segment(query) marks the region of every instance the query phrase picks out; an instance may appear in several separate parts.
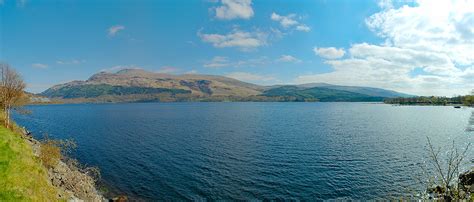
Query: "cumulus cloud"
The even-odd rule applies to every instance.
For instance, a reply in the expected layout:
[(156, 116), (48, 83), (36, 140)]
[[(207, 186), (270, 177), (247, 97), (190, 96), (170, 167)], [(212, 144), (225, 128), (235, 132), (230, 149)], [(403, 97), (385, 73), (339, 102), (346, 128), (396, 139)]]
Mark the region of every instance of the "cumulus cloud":
[(203, 34), (199, 30), (198, 35), (203, 42), (210, 43), (215, 47), (219, 48), (234, 47), (238, 48), (241, 50), (251, 50), (266, 45), (267, 41), (268, 34), (259, 31), (251, 32), (242, 31), (238, 29), (235, 29), (229, 33), (225, 34)]
[(277, 59), (278, 62), (290, 62), (297, 63), (302, 62), (301, 60), (293, 56), (289, 55), (281, 55), (280, 58)]
[(295, 27), (296, 30), (301, 31), (308, 32), (311, 30), (308, 26), (297, 21), (296, 18), (299, 17), (295, 14), (290, 14), (285, 16), (277, 14), (278, 13), (273, 12), (270, 17), (273, 21), (279, 22), (279, 23), (282, 27), (286, 29)]
[(44, 69), (48, 68), (48, 65), (46, 64), (39, 63), (36, 63), (32, 64), (32, 66), (33, 68)]
[(277, 80), (275, 77), (267, 75), (262, 75), (245, 72), (234, 72), (230, 73), (225, 75), (225, 76), (239, 80), (247, 82), (260, 83), (264, 83), (268, 82), (277, 81)]
[[(349, 56), (344, 59), (327, 57), (326, 63), (335, 70), (329, 73), (306, 75), (301, 75), (296, 79), (296, 83), (317, 82), (327, 82), (348, 85), (362, 85), (386, 88), (419, 95), (440, 95), (451, 96), (455, 94), (465, 94), (474, 88), (474, 31), (474, 24), (472, 19), (474, 15), (474, 5), (472, 1), (465, 0), (449, 1), (434, 1), (418, 0), (414, 6), (402, 6), (396, 9), (385, 1), (381, 4), (382, 10), (366, 19), (367, 26), (376, 34), (386, 40), (383, 44), (371, 44), (365, 43), (353, 44), (348, 51)], [(422, 69), (421, 73), (413, 73), (417, 69)], [(320, 52), (315, 49), (316, 54)]]
[(215, 14), (217, 19), (226, 20), (239, 19), (237, 18), (245, 19), (249, 19), (254, 16), (254, 12), (252, 8), (252, 1), (250, 0), (221, 0), (221, 6), (215, 8)]
[(122, 30), (126, 29), (125, 28), (125, 26), (121, 25), (117, 25), (110, 27), (108, 30), (108, 35), (109, 37), (113, 37), (117, 35), (116, 34)]
[(288, 28), (290, 27), (298, 24), (299, 23), (295, 20), (293, 19), (297, 16), (294, 14), (290, 14), (286, 16), (282, 16), (274, 12), (271, 15), (271, 19), (280, 23), (280, 25), (284, 27), (284, 28)]
[[(297, 82), (329, 82), (350, 85), (364, 85), (382, 87), (422, 95), (428, 95), (432, 94), (443, 95), (464, 94), (474, 87), (473, 80), (474, 46), (472, 46), (474, 38), (470, 36), (474, 29), (474, 23), (471, 23), (471, 19), (474, 14), (474, 7), (468, 5), (469, 1), (455, 1), (451, 2), (441, 1), (431, 2), (421, 1), (414, 7), (405, 6), (395, 9), (389, 1), (381, 1), (380, 5), (383, 10), (366, 19), (367, 26), (379, 36), (385, 39), (385, 43), (381, 45), (376, 45), (364, 43), (358, 44), (353, 44), (349, 50), (350, 58), (339, 60), (329, 57), (326, 63), (335, 68), (333, 72), (323, 74), (303, 75), (297, 78)], [(423, 74), (413, 75), (413, 71), (418, 68), (423, 69)]]
[(392, 0), (381, 0), (378, 2), (378, 6), (383, 9), (391, 9), (393, 8), (393, 4)]
[(296, 30), (300, 31), (307, 32), (311, 31), (311, 28), (306, 25), (298, 25), (296, 28)]
[(317, 55), (327, 59), (335, 59), (343, 57), (345, 54), (345, 50), (342, 48), (338, 49), (333, 47), (322, 48), (314, 47), (313, 52)]
[(443, 53), (449, 56), (454, 62), (465, 65), (469, 65), (474, 63), (474, 49), (472, 44), (474, 43), (474, 2), (469, 0), (441, 1), (436, 1), (418, 0), (418, 6), (413, 7), (405, 6), (395, 9), (389, 9), (375, 14), (366, 19), (366, 23), (371, 30), (379, 36), (384, 37), (387, 44), (403, 48)]

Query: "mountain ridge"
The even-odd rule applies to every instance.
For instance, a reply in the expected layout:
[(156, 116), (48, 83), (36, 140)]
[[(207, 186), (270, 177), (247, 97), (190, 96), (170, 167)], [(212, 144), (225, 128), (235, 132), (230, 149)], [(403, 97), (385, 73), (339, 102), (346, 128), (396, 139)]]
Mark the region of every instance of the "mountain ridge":
[(313, 83), (294, 85), (284, 85), (262, 86), (219, 75), (185, 74), (177, 75), (151, 72), (141, 69), (124, 69), (114, 73), (110, 72), (101, 72), (94, 74), (86, 80), (82, 81), (78, 80), (56, 85), (38, 94), (53, 99), (58, 99), (68, 102), (123, 102), (156, 101), (170, 102), (175, 101), (381, 101), (385, 98), (406, 97), (411, 96), (399, 92), (377, 88), (350, 86), (342, 86), (324, 83)]

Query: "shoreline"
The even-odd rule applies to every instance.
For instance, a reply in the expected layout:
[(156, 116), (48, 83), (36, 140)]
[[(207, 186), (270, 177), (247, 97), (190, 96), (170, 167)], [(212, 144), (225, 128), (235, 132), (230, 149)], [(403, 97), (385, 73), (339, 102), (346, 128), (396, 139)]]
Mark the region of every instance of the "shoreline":
[[(98, 189), (97, 185), (94, 179), (86, 173), (74, 166), (66, 163), (61, 159), (60, 159), (57, 165), (52, 168), (46, 168), (48, 175), (48, 179), (52, 185), (57, 189), (58, 193), (58, 199), (64, 199), (70, 201), (109, 201), (104, 196)], [(25, 128), (22, 128), (20, 136), (27, 144), (31, 145), (32, 151), (34, 156), (39, 157), (41, 150), (41, 143), (29, 134)]]

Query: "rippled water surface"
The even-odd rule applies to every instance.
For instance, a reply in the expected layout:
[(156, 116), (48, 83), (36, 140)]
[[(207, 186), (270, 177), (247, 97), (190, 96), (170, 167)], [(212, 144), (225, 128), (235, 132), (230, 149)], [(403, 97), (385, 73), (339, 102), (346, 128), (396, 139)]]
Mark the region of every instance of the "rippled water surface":
[(455, 109), (451, 107), (424, 107), (420, 106), (404, 107), (379, 104), (355, 103), (144, 103), (140, 104), (96, 104), (33, 106), (28, 107), (32, 112), (30, 116), (16, 115), (15, 120), (32, 131), (36, 137), (41, 137), (44, 132), (55, 138), (73, 138), (79, 144), (74, 156), (84, 163), (97, 166), (101, 169), (103, 180), (114, 187), (114, 191), (141, 199), (332, 199), (338, 198), (369, 199), (396, 197), (410, 193), (409, 188), (415, 187), (412, 176), (425, 151), (426, 136), (430, 136), (436, 145), (444, 145), (454, 140), (463, 144), (472, 141), (473, 134), (465, 131), (472, 109)]

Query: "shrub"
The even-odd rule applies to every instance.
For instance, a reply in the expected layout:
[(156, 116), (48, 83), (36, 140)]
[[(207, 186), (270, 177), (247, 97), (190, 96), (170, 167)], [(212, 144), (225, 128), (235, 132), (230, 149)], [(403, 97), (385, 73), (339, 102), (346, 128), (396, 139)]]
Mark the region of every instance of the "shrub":
[(55, 142), (56, 141), (50, 140), (46, 140), (48, 141), (43, 142), (41, 146), (41, 149), (40, 158), (43, 164), (48, 168), (55, 167), (58, 163), (58, 162), (61, 158), (61, 151), (60, 149)]
[(41, 144), (41, 147), (40, 158), (45, 167), (50, 168), (54, 167), (58, 164), (59, 160), (63, 159), (66, 154), (76, 147), (76, 145), (74, 141), (70, 140), (56, 140), (50, 139), (46, 135)]

